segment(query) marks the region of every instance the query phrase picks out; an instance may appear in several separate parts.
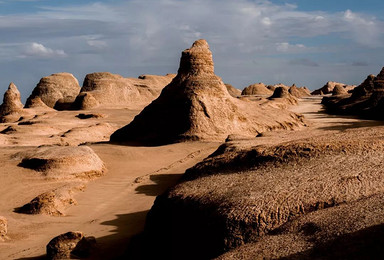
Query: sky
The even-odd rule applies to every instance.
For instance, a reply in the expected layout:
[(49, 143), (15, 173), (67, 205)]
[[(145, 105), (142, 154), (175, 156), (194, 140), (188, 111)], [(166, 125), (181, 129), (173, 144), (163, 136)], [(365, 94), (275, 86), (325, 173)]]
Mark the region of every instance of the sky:
[(0, 92), (4, 93), (11, 81), (17, 84), (24, 102), (41, 78), (57, 72), (69, 72), (75, 75), (81, 85), (86, 74), (94, 72), (107, 71), (129, 77), (136, 77), (142, 74), (162, 75), (177, 72), (182, 51), (190, 47), (195, 40), (202, 38), (207, 40), (213, 55), (216, 73), (223, 81), (241, 89), (251, 84), (261, 82), (268, 84), (282, 83), (289, 85), (306, 86), (313, 90), (321, 87), (328, 81), (336, 81), (348, 84), (359, 84), (370, 74), (378, 74), (384, 65), (384, 1), (374, 0), (259, 0), (118, 0), (98, 1), (76, 0), (0, 0)]

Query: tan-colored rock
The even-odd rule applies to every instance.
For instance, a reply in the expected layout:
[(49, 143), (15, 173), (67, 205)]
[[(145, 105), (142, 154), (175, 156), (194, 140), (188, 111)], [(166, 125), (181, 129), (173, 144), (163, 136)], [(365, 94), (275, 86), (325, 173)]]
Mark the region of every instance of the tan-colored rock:
[(75, 109), (90, 109), (98, 106), (109, 107), (115, 107), (122, 106), (134, 108), (142, 107), (149, 104), (153, 100), (158, 97), (161, 91), (172, 79), (176, 75), (172, 74), (168, 74), (164, 76), (148, 75), (142, 75), (136, 79), (134, 78), (125, 78), (119, 75), (106, 72), (97, 72), (86, 75), (81, 92), (73, 105)]
[[(165, 241), (158, 246), (167, 251), (168, 247), (177, 248), (177, 255), (183, 256), (183, 252), (187, 252), (197, 259), (214, 257), (229, 249), (235, 248), (246, 243), (253, 242), (272, 232), (298, 217), (314, 212), (348, 203), (354, 203), (371, 196), (384, 193), (384, 170), (379, 166), (384, 150), (383, 128), (367, 128), (363, 132), (357, 129), (274, 145), (258, 145), (258, 141), (251, 142), (227, 143), (206, 159), (185, 173), (184, 181), (157, 198), (147, 218), (147, 225), (154, 231), (152, 241)], [(331, 214), (323, 226), (332, 229), (335, 222), (340, 221)], [(286, 241), (282, 246), (291, 247), (290, 242)], [(166, 230), (173, 230), (167, 236), (163, 236)], [(376, 219), (383, 224), (383, 217)], [(365, 228), (357, 225), (355, 229)], [(321, 218), (315, 223), (322, 223)], [(358, 210), (350, 215), (357, 214)]]
[(343, 95), (348, 94), (348, 92), (345, 88), (345, 87), (340, 85), (336, 85), (333, 90), (332, 93), (333, 96), (339, 95)]
[(332, 92), (336, 85), (337, 86), (343, 86), (347, 91), (351, 91), (357, 86), (353, 85), (349, 85), (342, 83), (337, 82), (329, 81), (321, 88), (316, 90), (311, 93), (313, 95), (323, 95), (332, 94)]
[(242, 95), (271, 95), (273, 92), (264, 85), (266, 84), (260, 83), (256, 83), (258, 84), (253, 84), (245, 88), (244, 89), (241, 94)]
[(0, 116), (4, 116), (9, 114), (12, 113), (16, 113), (22, 111), (23, 107), (23, 105), (21, 102), (21, 98), (20, 93), (14, 83), (10, 83), (10, 84), (6, 92), (5, 92), (2, 105), (0, 107)]
[(50, 241), (46, 247), (47, 257), (50, 260), (67, 259), (71, 259), (75, 258), (76, 259), (87, 258), (91, 256), (93, 251), (96, 246), (96, 239), (93, 237), (85, 237), (83, 232), (77, 231), (69, 232), (60, 235), (54, 238)]
[(297, 100), (294, 96), (290, 94), (289, 89), (284, 87), (276, 87), (274, 93), (273, 91), (273, 95), (270, 97), (268, 98), (271, 100), (280, 102), (285, 103), (289, 105), (296, 105), (298, 101)]
[(104, 174), (106, 170), (104, 164), (101, 160), (91, 148), (86, 146), (80, 146), (78, 147), (42, 147), (19, 154), (17, 155), (22, 158), (20, 166), (40, 172), (48, 178), (64, 179), (73, 178), (83, 178), (88, 179), (100, 176)]
[(40, 214), (52, 216), (65, 216), (65, 209), (72, 205), (76, 205), (77, 203), (73, 196), (76, 191), (83, 191), (86, 185), (82, 184), (70, 184), (59, 188), (43, 193), (39, 195), (28, 203), (21, 207), (15, 210), (17, 213), (32, 214)]
[(7, 236), (8, 228), (8, 223), (6, 218), (1, 216), (0, 217), (0, 241), (2, 241), (6, 240)]
[(299, 115), (266, 106), (262, 107), (256, 103), (243, 101), (232, 97), (228, 92), (222, 80), (214, 74), (214, 66), (211, 53), (208, 44), (205, 40), (197, 40), (191, 48), (183, 51), (177, 76), (163, 90), (160, 96), (149, 105), (128, 125), (115, 132), (111, 137), (112, 142), (123, 142), (153, 144), (162, 144), (192, 140), (224, 140), (229, 134), (241, 134), (247, 136), (256, 136), (259, 132), (282, 127), (293, 128), (303, 124)]
[(301, 98), (306, 97), (311, 95), (309, 90), (306, 87), (302, 87), (298, 88), (294, 83), (288, 90), (291, 95), (297, 98)]
[(230, 84), (225, 84), (226, 87), (230, 95), (234, 97), (238, 97), (241, 96), (241, 90), (237, 89)]
[(28, 108), (38, 109), (51, 110), (53, 109), (49, 107), (41, 100), (41, 98), (37, 96), (28, 100)]
[(80, 91), (80, 87), (78, 81), (72, 74), (68, 73), (58, 73), (42, 78), (35, 88), (30, 96), (27, 100), (25, 108), (30, 108), (33, 104), (32, 100), (38, 97), (49, 107), (61, 110), (62, 109), (68, 109), (75, 100)]

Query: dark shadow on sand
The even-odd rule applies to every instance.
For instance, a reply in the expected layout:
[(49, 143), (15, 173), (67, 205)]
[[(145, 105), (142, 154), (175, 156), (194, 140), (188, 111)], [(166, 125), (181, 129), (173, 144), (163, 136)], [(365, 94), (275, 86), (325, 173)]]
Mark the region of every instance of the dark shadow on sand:
[(155, 174), (150, 176), (150, 180), (156, 183), (152, 184), (138, 186), (135, 190), (140, 194), (144, 194), (150, 196), (157, 196), (163, 193), (167, 188), (175, 185), (180, 179), (183, 174)]

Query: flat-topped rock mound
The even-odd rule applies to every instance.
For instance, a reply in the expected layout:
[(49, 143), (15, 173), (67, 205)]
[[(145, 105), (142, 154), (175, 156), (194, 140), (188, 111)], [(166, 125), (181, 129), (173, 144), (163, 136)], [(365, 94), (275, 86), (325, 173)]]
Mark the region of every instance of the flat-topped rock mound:
[(261, 131), (283, 128), (290, 129), (303, 125), (302, 119), (299, 115), (267, 106), (261, 107), (258, 103), (240, 101), (230, 95), (221, 79), (214, 74), (214, 67), (211, 53), (208, 44), (205, 40), (197, 40), (191, 48), (183, 51), (177, 76), (163, 90), (160, 96), (149, 105), (128, 125), (115, 132), (111, 137), (111, 141), (118, 142), (139, 143), (153, 145), (192, 140), (223, 140), (230, 134), (240, 134), (254, 137)]
[(86, 75), (81, 92), (73, 105), (73, 108), (78, 109), (88, 109), (100, 106), (109, 107), (124, 106), (135, 107), (148, 105), (153, 100), (158, 97), (161, 91), (172, 79), (176, 75), (172, 74), (168, 74), (164, 76), (150, 75), (142, 75), (137, 78), (125, 78), (120, 75), (107, 72), (97, 72)]
[(272, 90), (268, 89), (266, 85), (263, 83), (256, 83), (258, 84), (253, 84), (245, 88), (244, 89), (241, 94), (242, 95), (270, 95), (274, 92)]
[(71, 178), (82, 178), (89, 179), (103, 175), (106, 170), (104, 164), (101, 160), (91, 148), (86, 146), (72, 147), (57, 147), (42, 147), (19, 154), (18, 156), (23, 158), (22, 159), (20, 166), (34, 170), (41, 173), (48, 178), (64, 179)]
[[(155, 251), (167, 255), (168, 250), (177, 248), (175, 255), (187, 259), (203, 259), (215, 257), (228, 250), (262, 238), (298, 217), (314, 212), (344, 204), (353, 203), (365, 198), (379, 194), (384, 194), (384, 173), (379, 164), (384, 158), (384, 127), (374, 129), (352, 130), (330, 136), (326, 135), (277, 145), (252, 145), (252, 143), (227, 143), (205, 160), (186, 172), (184, 181), (157, 198), (147, 218), (147, 229), (150, 245), (156, 247)], [(282, 246), (291, 247), (290, 242)]]
[(384, 119), (384, 72), (384, 67), (377, 76), (369, 75), (358, 87), (354, 88), (351, 94), (345, 93), (341, 95), (337, 95), (330, 97), (323, 97), (322, 104), (324, 105), (328, 112), (338, 114), (344, 114), (357, 115), (365, 118), (372, 119), (377, 119), (381, 120)]
[(354, 85), (349, 85), (342, 83), (337, 82), (329, 81), (323, 87), (312, 92), (311, 95), (323, 95), (332, 94), (333, 90), (336, 86), (341, 86), (348, 92), (352, 91), (356, 86)]
[(30, 108), (33, 104), (32, 100), (38, 97), (49, 107), (61, 110), (64, 109), (68, 109), (75, 100), (80, 91), (80, 87), (78, 81), (72, 74), (68, 73), (58, 73), (42, 78), (35, 88), (30, 96), (27, 100), (25, 108)]

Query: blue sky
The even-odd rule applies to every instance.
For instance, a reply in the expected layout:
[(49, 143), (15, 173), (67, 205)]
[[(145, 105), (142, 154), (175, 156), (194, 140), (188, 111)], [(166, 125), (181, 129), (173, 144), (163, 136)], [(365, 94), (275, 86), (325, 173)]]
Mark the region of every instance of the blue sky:
[(98, 71), (108, 71), (130, 77), (136, 77), (142, 74), (158, 74), (175, 73), (178, 67), (181, 51), (189, 47), (196, 39), (203, 38), (207, 40), (213, 53), (216, 73), (227, 83), (241, 89), (255, 82), (292, 84), (317, 89), (330, 80), (354, 84), (362, 82), (368, 74), (377, 74), (384, 65), (384, 22), (382, 15), (384, 8), (384, 1), (277, 0), (273, 1), (243, 0), (168, 0), (90, 1), (0, 0), (0, 91), (4, 92), (11, 81), (19, 87), (24, 101), (42, 77), (58, 72), (69, 72), (74, 74), (81, 84), (86, 74)]

